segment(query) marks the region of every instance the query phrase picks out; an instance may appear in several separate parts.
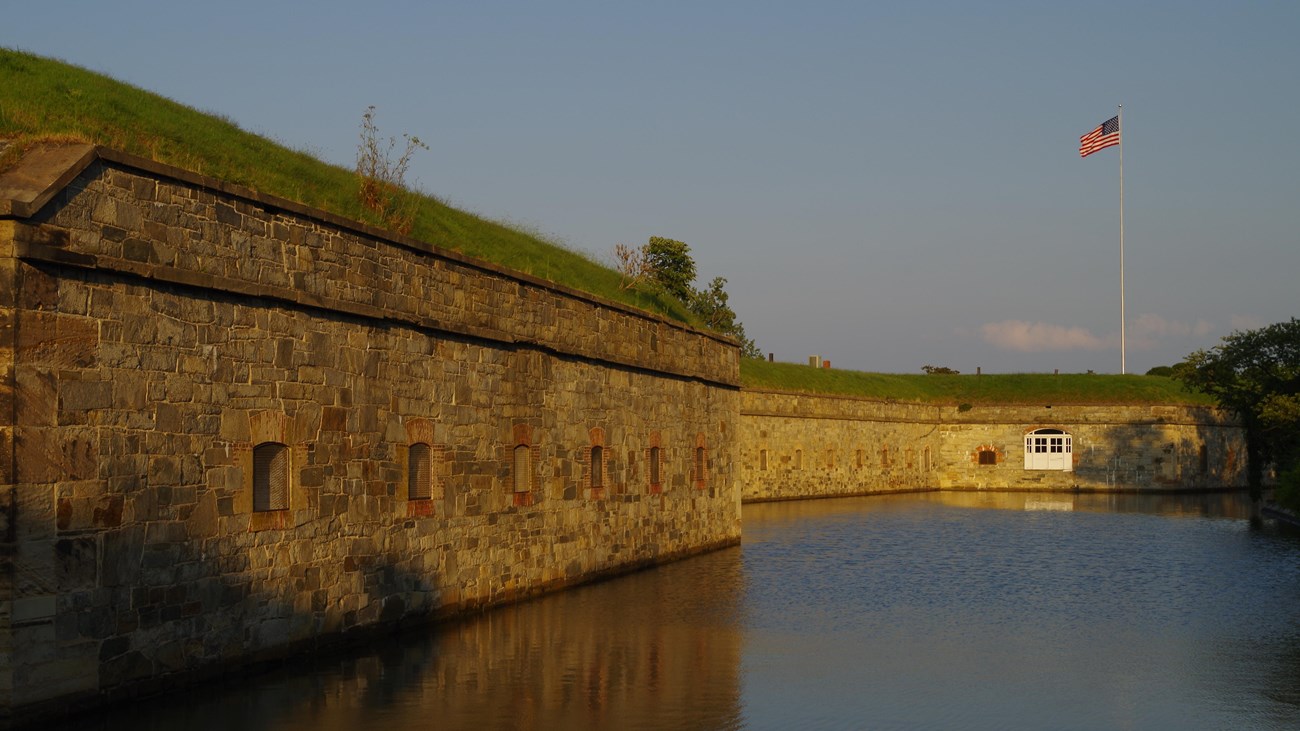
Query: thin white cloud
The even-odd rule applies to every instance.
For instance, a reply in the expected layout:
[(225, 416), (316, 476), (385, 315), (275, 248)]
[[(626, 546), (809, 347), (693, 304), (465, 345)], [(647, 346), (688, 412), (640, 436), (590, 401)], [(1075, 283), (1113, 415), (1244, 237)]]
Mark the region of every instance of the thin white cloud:
[(1162, 341), (1193, 336), (1203, 338), (1213, 332), (1215, 327), (1212, 323), (1202, 320), (1191, 323), (1169, 320), (1160, 315), (1152, 313), (1145, 313), (1135, 318), (1130, 324), (1128, 330), (1129, 346), (1141, 350), (1154, 348)]
[(1014, 320), (1006, 320), (1001, 322), (984, 324), (980, 330), (985, 341), (1002, 348), (1023, 352), (1065, 351), (1072, 350), (1100, 350), (1106, 348), (1108, 344), (1085, 328), (1060, 326), (1046, 323)]
[[(1035, 352), (1118, 349), (1120, 344), (1120, 333), (1096, 334), (1086, 328), (1016, 320), (982, 324), (979, 332), (985, 341), (1003, 349), (1021, 352)], [(1171, 320), (1155, 313), (1145, 313), (1135, 317), (1129, 322), (1126, 335), (1128, 348), (1135, 350), (1152, 350), (1167, 341), (1192, 337), (1203, 338), (1216, 330), (1215, 324), (1201, 319), (1193, 323)]]

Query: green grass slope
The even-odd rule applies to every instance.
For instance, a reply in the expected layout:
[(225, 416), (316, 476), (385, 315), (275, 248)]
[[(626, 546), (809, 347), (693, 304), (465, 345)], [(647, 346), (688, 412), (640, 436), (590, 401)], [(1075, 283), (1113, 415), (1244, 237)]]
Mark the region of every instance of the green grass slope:
[[(78, 141), (99, 144), (231, 182), (360, 221), (375, 223), (360, 204), (358, 179), (354, 171), (336, 166), (243, 130), (227, 119), (201, 112), (152, 93), (75, 66), (20, 51), (0, 48), (0, 139)], [(606, 298), (689, 322), (695, 319), (675, 300), (622, 289), (617, 272), (581, 254), (516, 229), (453, 208), (430, 196), (419, 194), (411, 237)]]
[(950, 404), (1168, 404), (1213, 405), (1214, 400), (1203, 394), (1187, 390), (1177, 381), (1159, 376), (1072, 374), (996, 374), (974, 375), (885, 374), (814, 368), (806, 365), (743, 359), (741, 365), (741, 385), (748, 388), (809, 392), (863, 397), (887, 400)]

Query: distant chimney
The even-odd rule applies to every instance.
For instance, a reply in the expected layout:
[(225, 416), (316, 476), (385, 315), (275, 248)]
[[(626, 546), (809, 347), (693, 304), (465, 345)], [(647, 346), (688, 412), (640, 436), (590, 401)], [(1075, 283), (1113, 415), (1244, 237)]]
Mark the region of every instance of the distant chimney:
[(822, 362), (822, 368), (827, 369), (831, 368), (831, 362), (828, 358)]
[(821, 367), (821, 357), (818, 355), (809, 355), (809, 365), (812, 367), (817, 368)]
[(770, 352), (768, 354), (768, 362), (774, 362), (774, 353)]

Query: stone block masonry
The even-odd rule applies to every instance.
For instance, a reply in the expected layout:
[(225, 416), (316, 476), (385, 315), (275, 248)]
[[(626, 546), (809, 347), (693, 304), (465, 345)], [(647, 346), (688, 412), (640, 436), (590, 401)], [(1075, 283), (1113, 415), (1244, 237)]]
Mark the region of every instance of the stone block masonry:
[(745, 502), (927, 490), (1030, 490), (1159, 491), (1239, 488), (1245, 484), (1245, 446), (1242, 428), (1221, 411), (1213, 408), (1166, 405), (938, 406), (815, 394), (749, 390), (742, 392), (737, 472)]
[(0, 180), (0, 543), (0, 705), (11, 721), (146, 692), (368, 631), (498, 604), (540, 592), (738, 542), (740, 496), (733, 465), (739, 417), (738, 352), (733, 342), (563, 287), (214, 180), (100, 148), (68, 146), (37, 149)]

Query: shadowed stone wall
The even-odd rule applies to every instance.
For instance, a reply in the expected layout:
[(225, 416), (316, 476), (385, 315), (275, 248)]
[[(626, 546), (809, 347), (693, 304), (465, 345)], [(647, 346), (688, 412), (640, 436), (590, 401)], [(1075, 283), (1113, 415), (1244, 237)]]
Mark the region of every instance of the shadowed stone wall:
[[(957, 407), (900, 403), (848, 397), (748, 390), (742, 394), (738, 471), (744, 501), (840, 496), (928, 489), (1107, 490), (1229, 489), (1245, 485), (1245, 450), (1242, 430), (1220, 410), (1203, 407), (1167, 406), (977, 406), (964, 411)], [(1072, 471), (1025, 469), (1025, 435), (1040, 429), (1056, 429), (1071, 435)]]
[[(19, 717), (124, 696), (336, 640), (344, 635), (496, 604), (566, 585), (738, 542), (740, 497), (732, 471), (738, 418), (738, 351), (732, 342), (523, 275), (229, 185), (106, 150), (76, 147), (38, 150), (0, 180), (0, 352), (7, 420), (0, 428), (0, 539), (0, 696), (7, 711)], [(254, 509), (254, 448), (282, 444), (287, 464), (284, 505)], [(413, 462), (427, 465), (429, 497), (409, 495)]]

